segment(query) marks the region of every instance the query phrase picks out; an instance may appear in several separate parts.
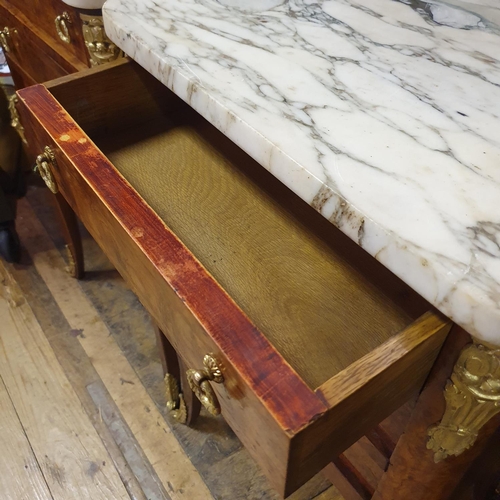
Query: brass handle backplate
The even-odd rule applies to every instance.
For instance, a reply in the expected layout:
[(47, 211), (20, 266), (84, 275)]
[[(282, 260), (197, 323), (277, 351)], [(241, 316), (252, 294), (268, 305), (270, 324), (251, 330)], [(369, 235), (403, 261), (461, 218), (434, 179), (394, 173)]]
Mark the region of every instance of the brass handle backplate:
[(5, 52), (7, 53), (11, 52), (11, 44), (10, 46), (11, 36), (16, 33), (17, 33), (17, 29), (9, 29), (8, 27), (4, 27), (0, 32), (0, 44)]
[(63, 13), (55, 18), (55, 25), (57, 33), (61, 40), (67, 44), (71, 43), (71, 38), (68, 26), (68, 24), (71, 24), (71, 18), (67, 12), (63, 12)]
[(206, 354), (203, 361), (204, 368), (200, 370), (189, 369), (186, 373), (188, 382), (191, 389), (206, 409), (213, 415), (219, 415), (221, 411), (220, 406), (214, 391), (209, 382), (222, 383), (224, 379), (220, 366), (213, 354)]
[(58, 187), (56, 182), (52, 174), (51, 169), (57, 165), (54, 153), (49, 146), (45, 146), (43, 153), (37, 156), (35, 169), (40, 175), (51, 192), (55, 194), (58, 193)]

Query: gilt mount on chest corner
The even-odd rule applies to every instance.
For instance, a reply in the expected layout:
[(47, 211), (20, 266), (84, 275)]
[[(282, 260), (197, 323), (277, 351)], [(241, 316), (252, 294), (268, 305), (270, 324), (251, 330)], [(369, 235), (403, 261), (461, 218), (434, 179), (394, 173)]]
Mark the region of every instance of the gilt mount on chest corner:
[(86, 47), (89, 53), (91, 66), (95, 66), (105, 64), (124, 56), (123, 52), (106, 36), (102, 17), (79, 14), (82, 21), (82, 29)]
[(488, 346), (475, 342), (463, 348), (455, 365), (451, 378), (447, 382), (444, 392), (446, 404), (445, 412), (440, 423), (430, 428), (428, 432), (429, 439), (426, 447), (434, 452), (434, 459), (436, 463), (450, 456), (458, 456), (474, 444), (482, 427), (494, 416), (500, 412), (500, 347)]

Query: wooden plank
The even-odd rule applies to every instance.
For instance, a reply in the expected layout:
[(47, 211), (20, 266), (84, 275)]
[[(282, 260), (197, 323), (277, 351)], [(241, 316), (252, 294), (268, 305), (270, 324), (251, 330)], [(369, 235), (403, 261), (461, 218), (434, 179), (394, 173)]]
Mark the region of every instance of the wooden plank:
[[(409, 400), (409, 401), (396, 410), (388, 417), (365, 434), (368, 439), (379, 451), (383, 455), (389, 460), (399, 439), (403, 433), (408, 423), (415, 405), (417, 394)], [(386, 463), (385, 469), (388, 467)]]
[(368, 485), (368, 490), (373, 494), (388, 464), (387, 460), (373, 445), (366, 437), (362, 437), (361, 439), (343, 453), (345, 457), (360, 474), (364, 479)]
[(442, 345), (451, 326), (451, 322), (440, 313), (430, 311), (410, 325), (403, 331), (352, 364), (336, 376), (330, 379), (320, 387), (319, 391), (331, 407), (342, 403), (344, 399), (362, 389), (373, 391), (376, 384), (386, 388), (384, 377), (391, 367), (395, 367), (396, 373), (391, 372), (391, 376), (398, 375), (405, 380), (399, 383), (414, 388), (427, 375)]
[(333, 462), (332, 462), (323, 469), (323, 473), (327, 479), (329, 479), (345, 500), (363, 500), (363, 498), (354, 487), (337, 467)]
[(346, 500), (340, 493), (336, 487), (332, 486), (314, 498), (313, 500)]
[(183, 450), (106, 326), (99, 317), (77, 282), (64, 271), (65, 262), (52, 244), (50, 250), (39, 251), (37, 239), (43, 238), (49, 240), (48, 236), (25, 199), (19, 201), (18, 208), (19, 215), (24, 220), (18, 229), (24, 245), (32, 257), (35, 267), (45, 282), (72, 329), (81, 332), (78, 339), (135, 437), (172, 499), (206, 500), (212, 497), (207, 487)]
[(5, 300), (0, 300), (0, 316), (2, 323), (0, 334), (0, 372), (54, 499), (91, 499), (95, 500), (130, 499), (103, 445), (75, 393), (72, 389), (36, 319), (16, 284), (9, 277), (4, 266), (0, 261), (0, 281), (5, 284), (0, 289)]
[(115, 440), (139, 482), (147, 500), (171, 500), (150, 464), (145, 458), (142, 450), (128, 427), (124, 421), (113, 403), (108, 401), (108, 397), (104, 388), (98, 383), (93, 383), (88, 386), (88, 391), (93, 400), (98, 407), (103, 420), (110, 430)]
[(379, 428), (388, 435), (390, 441), (391, 441), (396, 445), (399, 439), (404, 432), (412, 414), (418, 394), (418, 391), (408, 402), (400, 407), (387, 418), (379, 424)]
[[(0, 490), (4, 498), (19, 500), (52, 500), (53, 498), (48, 488), (38, 463), (35, 457), (1, 377), (0, 378), (0, 451)], [(17, 334), (13, 330), (7, 334)]]
[(371, 486), (364, 477), (343, 454), (333, 460), (332, 463), (339, 471), (360, 496), (364, 500), (370, 500), (373, 493)]
[(393, 452), (395, 447), (395, 442), (387, 432), (379, 425), (377, 425), (365, 434), (369, 441), (388, 459), (389, 459)]
[(323, 470), (324, 475), (331, 480), (347, 499), (353, 498), (358, 499), (360, 498), (367, 499), (371, 498), (382, 476), (387, 465), (387, 460), (370, 442), (366, 437), (362, 437), (361, 439), (349, 448), (341, 455), (333, 460), (333, 462)]
[[(109, 405), (113, 403), (89, 359), (76, 337), (79, 332), (72, 331), (70, 327), (46, 286), (34, 267), (30, 265), (20, 265), (18, 266), (9, 266), (10, 275), (17, 284), (28, 301), (34, 314), (53, 350), (65, 374), (82, 404), (89, 418), (100, 437), (132, 500), (147, 500), (134, 474), (126, 461), (87, 390), (87, 386), (91, 384), (99, 384), (106, 393)], [(44, 208), (39, 207), (38, 213), (47, 210), (51, 211), (51, 204), (46, 199)], [(44, 240), (36, 240), (40, 251), (43, 247)], [(34, 188), (40, 191), (52, 196), (45, 188)], [(28, 255), (24, 254), (23, 261), (29, 259)], [(55, 214), (51, 215), (56, 219)]]

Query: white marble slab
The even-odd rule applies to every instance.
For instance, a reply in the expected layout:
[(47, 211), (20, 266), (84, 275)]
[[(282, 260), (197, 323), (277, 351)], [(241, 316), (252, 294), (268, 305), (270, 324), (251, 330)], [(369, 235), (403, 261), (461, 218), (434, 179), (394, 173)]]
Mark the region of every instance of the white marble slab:
[(500, 344), (500, 27), (500, 3), (496, 0), (452, 0), (446, 2), (411, 0), (289, 0), (268, 11), (257, 11), (252, 1), (249, 8), (230, 8), (215, 0), (108, 0), (104, 7), (106, 32), (117, 45), (188, 103), (295, 192), (450, 318), (484, 341)]

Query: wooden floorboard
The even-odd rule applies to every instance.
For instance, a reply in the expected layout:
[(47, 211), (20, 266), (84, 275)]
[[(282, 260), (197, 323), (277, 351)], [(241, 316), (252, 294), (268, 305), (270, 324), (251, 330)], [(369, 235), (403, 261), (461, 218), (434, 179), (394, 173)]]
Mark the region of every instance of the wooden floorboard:
[[(132, 500), (206, 499), (229, 500), (278, 500), (278, 495), (271, 489), (263, 472), (258, 468), (224, 420), (202, 413), (193, 429), (170, 421), (166, 413), (161, 368), (149, 316), (91, 238), (86, 235), (84, 240), (87, 274), (84, 280), (76, 281), (65, 272), (66, 251), (50, 201), (51, 194), (45, 188), (31, 187), (27, 199), (20, 200), (17, 223), (23, 247), (22, 264), (7, 267), (41, 327), (43, 334), (70, 386), (80, 401), (80, 411), (92, 424), (124, 489)], [(291, 496), (289, 500), (342, 500), (340, 493), (320, 474)]]
[[(147, 500), (134, 474), (122, 454), (106, 424), (103, 420), (100, 410), (95, 404), (88, 392), (87, 387), (93, 385), (100, 384), (103, 392), (107, 394), (109, 403), (112, 404), (112, 400), (104, 387), (100, 378), (62, 313), (53, 299), (44, 282), (31, 264), (10, 267), (10, 272), (25, 296), (30, 299), (30, 305), (61, 366), (105, 446), (132, 500)], [(24, 255), (23, 260), (28, 256)]]
[(316, 496), (314, 500), (345, 500), (344, 498), (334, 486), (331, 486), (326, 490), (322, 493), (317, 496)]
[(132, 432), (123, 419), (117, 407), (110, 401), (102, 384), (94, 383), (87, 387), (88, 391), (99, 410), (102, 419), (109, 429), (114, 439), (138, 481), (147, 500), (169, 500), (170, 498), (153, 468), (145, 456), (143, 451)]
[(1, 377), (0, 378), (0, 489), (4, 498), (20, 500), (52, 500), (53, 498), (49, 490), (29, 442)]
[(1, 285), (0, 315), (2, 327), (0, 331), (0, 373), (49, 489), (54, 499), (126, 499), (130, 498), (116, 470), (112, 465), (108, 454), (65, 375), (29, 306), (16, 283), (11, 280), (0, 262), (0, 277)]

